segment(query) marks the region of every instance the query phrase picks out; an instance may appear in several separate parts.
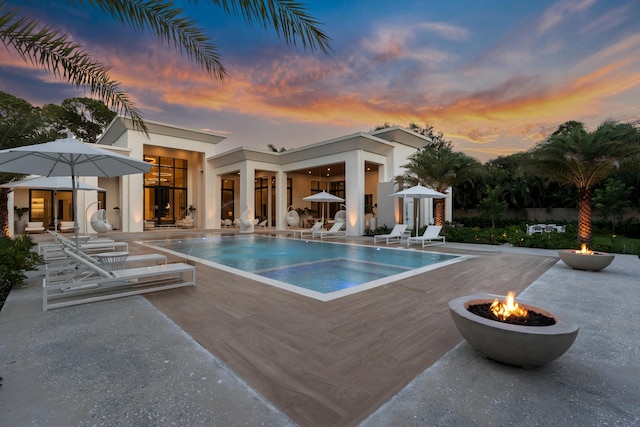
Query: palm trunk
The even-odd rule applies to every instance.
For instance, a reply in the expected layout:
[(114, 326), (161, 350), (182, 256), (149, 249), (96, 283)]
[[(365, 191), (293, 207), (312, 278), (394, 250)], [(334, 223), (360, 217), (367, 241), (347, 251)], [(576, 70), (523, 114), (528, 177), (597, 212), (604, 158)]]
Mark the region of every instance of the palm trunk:
[(581, 245), (583, 243), (590, 245), (592, 241), (591, 207), (592, 201), (592, 193), (590, 188), (581, 188), (578, 192), (579, 199), (578, 204), (578, 241)]
[(5, 188), (0, 188), (0, 229), (3, 237), (10, 237), (9, 217), (8, 210), (8, 199), (9, 189)]
[(434, 217), (435, 225), (438, 226), (444, 226), (445, 220), (445, 199), (435, 199), (435, 213)]

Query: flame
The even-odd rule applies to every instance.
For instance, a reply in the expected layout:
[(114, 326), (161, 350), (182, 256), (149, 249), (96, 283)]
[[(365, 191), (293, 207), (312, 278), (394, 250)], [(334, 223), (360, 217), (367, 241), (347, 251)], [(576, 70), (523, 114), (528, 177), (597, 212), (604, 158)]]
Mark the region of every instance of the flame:
[(593, 254), (593, 251), (589, 250), (584, 242), (582, 245), (581, 243), (581, 248), (580, 250), (576, 250), (576, 253), (580, 254), (584, 254), (589, 255)]
[(522, 317), (527, 316), (528, 312), (525, 308), (519, 306), (515, 301), (515, 294), (513, 291), (509, 291), (505, 299), (504, 303), (497, 299), (492, 303), (490, 308), (494, 315), (500, 319), (504, 320), (511, 316)]

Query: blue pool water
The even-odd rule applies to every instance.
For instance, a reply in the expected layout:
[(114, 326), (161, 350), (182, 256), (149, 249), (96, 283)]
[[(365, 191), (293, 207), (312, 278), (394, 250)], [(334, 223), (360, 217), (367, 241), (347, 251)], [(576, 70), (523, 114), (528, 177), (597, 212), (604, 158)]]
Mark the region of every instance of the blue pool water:
[(461, 260), (460, 256), (421, 251), (302, 240), (253, 235), (221, 236), (193, 239), (152, 241), (145, 243), (154, 247), (201, 260), (212, 266), (237, 273), (244, 272), (249, 277), (302, 294), (323, 300), (327, 300), (366, 289), (426, 271), (435, 267)]

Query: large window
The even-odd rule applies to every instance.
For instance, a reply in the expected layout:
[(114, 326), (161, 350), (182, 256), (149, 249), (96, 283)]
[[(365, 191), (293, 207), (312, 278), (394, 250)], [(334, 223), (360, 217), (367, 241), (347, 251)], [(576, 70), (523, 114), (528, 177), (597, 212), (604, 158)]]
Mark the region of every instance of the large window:
[(177, 220), (185, 217), (187, 213), (188, 202), (187, 197), (187, 160), (168, 157), (145, 155), (144, 160), (152, 164), (151, 170), (144, 175), (145, 188), (144, 195), (145, 219), (154, 221), (158, 224), (172, 224)]

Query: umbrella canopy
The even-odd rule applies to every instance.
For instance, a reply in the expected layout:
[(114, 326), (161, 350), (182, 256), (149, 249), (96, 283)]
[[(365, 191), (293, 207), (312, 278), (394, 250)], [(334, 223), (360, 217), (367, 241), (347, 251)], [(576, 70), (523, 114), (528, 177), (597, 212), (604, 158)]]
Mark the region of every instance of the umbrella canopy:
[[(0, 185), (0, 187), (9, 188), (30, 188), (56, 190), (73, 190), (73, 185), (71, 177), (63, 177), (53, 176), (51, 177), (39, 177), (29, 178)], [(90, 184), (75, 181), (77, 190), (94, 191), (104, 191), (104, 189)], [(57, 232), (58, 218), (57, 205), (56, 201), (57, 191), (54, 191), (54, 197), (53, 204), (55, 212), (54, 213), (54, 223), (55, 229)]]
[(75, 177), (80, 176), (114, 177), (124, 175), (149, 172), (152, 166), (146, 162), (118, 154), (98, 147), (94, 144), (85, 144), (73, 138), (69, 137), (46, 143), (13, 148), (0, 151), (0, 172), (31, 173), (48, 177), (55, 176), (70, 176), (72, 185), (72, 208), (75, 213), (74, 220), (74, 229), (76, 240), (76, 249), (79, 249), (78, 236), (79, 232), (76, 195), (77, 197), (77, 189)]
[[(311, 195), (303, 198), (303, 200), (307, 201), (318, 202), (344, 202), (344, 199), (326, 192), (323, 190), (322, 192)], [(323, 204), (322, 220), (324, 223), (324, 206)]]
[[(31, 188), (40, 189), (63, 190), (73, 190), (71, 177), (53, 177), (39, 177), (29, 178), (0, 185), (0, 187), (9, 188)], [(89, 191), (93, 190), (98, 191), (104, 191), (104, 188), (81, 182), (76, 182), (77, 188), (79, 190), (85, 190)]]
[[(418, 185), (409, 188), (392, 194), (389, 196), (408, 198), (446, 198), (446, 195), (442, 193), (418, 184)], [(415, 221), (415, 227), (416, 233), (418, 232), (419, 222), (419, 215), (417, 215)]]
[(391, 196), (413, 198), (446, 198), (446, 195), (434, 190), (423, 186), (419, 184), (410, 188), (394, 193), (392, 193)]

